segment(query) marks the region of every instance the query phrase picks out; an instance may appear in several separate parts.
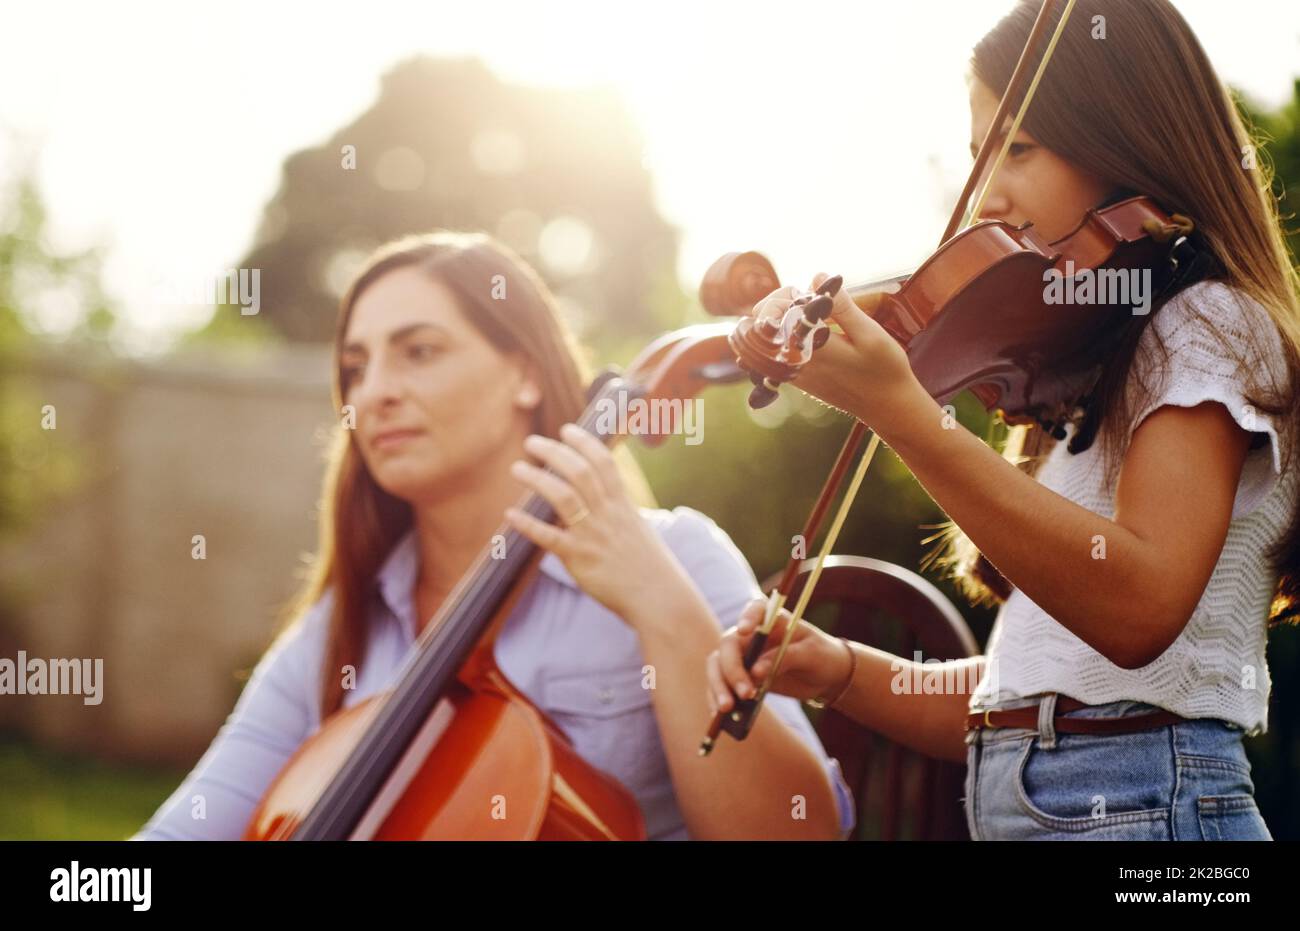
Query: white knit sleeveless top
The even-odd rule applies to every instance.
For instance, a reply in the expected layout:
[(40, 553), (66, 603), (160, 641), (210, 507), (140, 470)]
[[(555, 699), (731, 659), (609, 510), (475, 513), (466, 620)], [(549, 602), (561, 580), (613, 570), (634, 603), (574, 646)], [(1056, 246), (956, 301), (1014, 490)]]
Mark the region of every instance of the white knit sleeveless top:
[[(1189, 718), (1218, 718), (1237, 724), (1252, 735), (1266, 731), (1270, 679), (1265, 656), (1266, 620), (1278, 578), (1264, 554), (1285, 533), (1296, 504), (1298, 468), (1282, 473), (1281, 421), (1249, 405), (1245, 371), (1264, 373), (1263, 390), (1268, 391), (1270, 373), (1281, 387), (1287, 380), (1282, 338), (1264, 309), (1241, 292), (1218, 282), (1202, 282), (1185, 289), (1159, 309), (1140, 339), (1133, 373), (1144, 373), (1153, 395), (1145, 404), (1134, 401), (1135, 425), (1163, 404), (1190, 408), (1208, 400), (1221, 402), (1243, 429), (1267, 436), (1267, 442), (1249, 451), (1244, 465), (1223, 550), (1193, 615), (1174, 643), (1152, 663), (1137, 669), (1124, 669), (1091, 648), (1017, 589), (1000, 608), (987, 646), (985, 674), (970, 699), (970, 709), (1056, 691), (1093, 705), (1129, 699), (1155, 705)], [(1058, 442), (1038, 469), (1037, 478), (1045, 486), (1107, 519), (1115, 516), (1114, 488), (1104, 486), (1103, 443), (1100, 439), (1077, 456), (1067, 452), (1068, 440)], [(1156, 335), (1164, 343), (1167, 357), (1153, 343)]]

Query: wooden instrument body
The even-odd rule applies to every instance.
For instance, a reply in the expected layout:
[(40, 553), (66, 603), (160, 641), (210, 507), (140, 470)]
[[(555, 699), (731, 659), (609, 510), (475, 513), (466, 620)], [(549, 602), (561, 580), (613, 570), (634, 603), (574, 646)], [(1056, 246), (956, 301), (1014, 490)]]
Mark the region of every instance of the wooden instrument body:
[(1010, 415), (1051, 418), (1068, 415), (1070, 407), (1090, 388), (1121, 330), (1132, 317), (1131, 306), (1117, 303), (1049, 303), (1045, 298), (1049, 276), (1067, 278), (1115, 276), (1156, 269), (1169, 248), (1143, 231), (1144, 222), (1168, 223), (1170, 218), (1147, 198), (1135, 197), (1104, 209), (1088, 211), (1079, 227), (1064, 239), (1048, 244), (1030, 226), (1014, 227), (996, 220), (979, 223), (946, 243), (919, 268), (895, 294), (885, 294), (872, 316), (906, 348), (912, 369), (928, 392), (942, 404), (969, 387), (989, 410), (999, 409)]
[[(350, 839), (395, 840), (592, 840), (645, 839), (641, 810), (632, 795), (620, 784), (579, 757), (563, 732), (510, 683), (491, 659), (491, 643), (484, 643), (437, 707)], [(349, 756), (388, 693), (381, 693), (331, 715), (317, 732), (305, 741), (267, 790), (246, 830), (244, 840), (289, 839), (328, 781)]]
[[(942, 404), (969, 388), (989, 410), (1001, 409), (1007, 416), (1049, 420), (1068, 416), (1076, 401), (1091, 387), (1115, 342), (1133, 319), (1131, 306), (1113, 302), (1052, 303), (1047, 300), (1048, 273), (1062, 276), (1062, 290), (1073, 293), (1073, 279), (1151, 272), (1146, 280), (1157, 290), (1168, 267), (1169, 242), (1149, 234), (1149, 228), (1169, 228), (1172, 218), (1147, 197), (1133, 197), (1089, 212), (1069, 235), (1049, 244), (1028, 224), (1017, 227), (996, 219), (980, 222), (951, 237), (913, 273), (847, 288), (848, 295), (903, 346), (919, 383)], [(729, 341), (744, 369), (777, 383), (792, 381), (829, 334), (824, 325), (809, 329), (801, 306), (792, 306), (779, 322), (746, 316), (737, 323)], [(699, 293), (706, 309), (715, 314), (745, 313), (780, 284), (773, 267), (760, 253), (748, 252), (723, 255), (707, 272)], [(796, 338), (800, 326), (810, 337)]]

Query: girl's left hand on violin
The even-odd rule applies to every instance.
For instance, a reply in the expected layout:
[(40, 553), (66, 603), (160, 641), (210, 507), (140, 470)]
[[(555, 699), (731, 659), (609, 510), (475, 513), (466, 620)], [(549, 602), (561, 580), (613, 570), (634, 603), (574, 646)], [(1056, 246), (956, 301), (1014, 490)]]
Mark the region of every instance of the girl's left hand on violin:
[[(857, 417), (869, 426), (876, 427), (900, 409), (903, 399), (912, 400), (917, 392), (925, 393), (912, 371), (902, 346), (852, 300), (843, 288), (835, 296), (830, 318), (843, 332), (832, 331), (825, 345), (815, 351), (792, 383), (801, 390)], [(772, 292), (755, 306), (754, 314), (779, 322), (801, 291), (791, 285)], [(815, 290), (830, 276), (821, 272), (813, 278), (810, 290)]]
[(557, 555), (577, 584), (589, 595), (626, 620), (651, 595), (649, 588), (671, 575), (674, 557), (655, 530), (649, 525), (627, 493), (611, 452), (601, 441), (575, 424), (565, 424), (560, 432), (563, 443), (541, 435), (529, 435), (523, 447), (553, 472), (519, 459), (511, 465), (511, 475), (548, 502), (560, 519), (557, 525), (547, 524), (515, 507), (506, 508), (505, 516), (511, 525), (538, 546)]

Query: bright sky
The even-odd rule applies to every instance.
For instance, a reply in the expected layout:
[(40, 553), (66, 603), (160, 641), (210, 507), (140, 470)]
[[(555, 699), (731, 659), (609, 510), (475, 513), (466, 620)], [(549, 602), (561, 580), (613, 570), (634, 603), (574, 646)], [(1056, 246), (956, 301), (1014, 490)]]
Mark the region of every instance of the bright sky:
[[(683, 233), (678, 273), (692, 292), (706, 266), (722, 252), (758, 248), (772, 257), (785, 280), (803, 284), (817, 270), (842, 272), (851, 282), (912, 265), (932, 249), (969, 162), (965, 71), (970, 47), (1010, 4), (1010, 0), (732, 2), (584, 3), (574, 2), (368, 3), (166, 2), (73, 3), (43, 0), (6, 11), (6, 49), (0, 60), (0, 124), (40, 145), (39, 174), (61, 246), (110, 243), (109, 282), (143, 348), (204, 320), (207, 310), (160, 308), (158, 284), (214, 275), (238, 261), (277, 182), (284, 157), (318, 142), (371, 104), (383, 71), (413, 53), (481, 56), (503, 79), (544, 85), (609, 84), (621, 90), (643, 131), (662, 213)], [(1300, 5), (1291, 0), (1177, 0), (1223, 76), (1268, 105), (1281, 103), (1300, 64)], [(11, 171), (13, 153), (0, 138), (0, 172)]]

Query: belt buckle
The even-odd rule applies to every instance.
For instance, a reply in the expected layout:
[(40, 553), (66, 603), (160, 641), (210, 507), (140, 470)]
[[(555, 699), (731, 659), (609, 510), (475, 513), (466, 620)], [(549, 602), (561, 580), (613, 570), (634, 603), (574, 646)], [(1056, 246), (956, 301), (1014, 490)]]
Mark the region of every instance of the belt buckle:
[(986, 709), (983, 713), (983, 718), (982, 723), (978, 721), (972, 725), (968, 718), (966, 729), (969, 731), (976, 731), (982, 728), (991, 728), (994, 726), (989, 719), (989, 715), (994, 709)]

